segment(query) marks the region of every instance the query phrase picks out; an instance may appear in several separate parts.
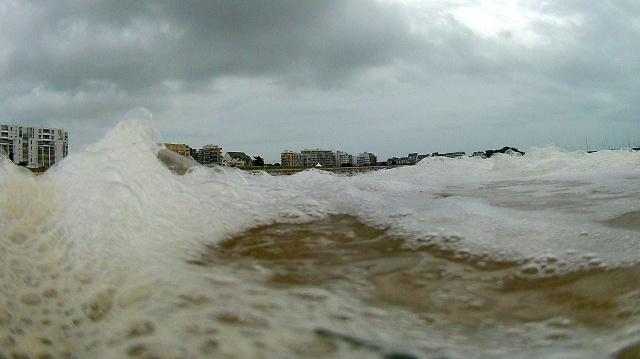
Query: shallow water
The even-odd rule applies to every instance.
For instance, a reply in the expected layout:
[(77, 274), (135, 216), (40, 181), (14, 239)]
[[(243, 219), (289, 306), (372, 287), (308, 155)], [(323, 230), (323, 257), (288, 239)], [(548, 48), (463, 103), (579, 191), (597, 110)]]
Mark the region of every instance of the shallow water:
[[(488, 330), (497, 336), (508, 335), (510, 342), (517, 338), (522, 350), (558, 347), (539, 353), (545, 356), (564, 351), (574, 347), (587, 346), (582, 341), (586, 332), (594, 336), (601, 331), (616, 332), (640, 313), (640, 265), (615, 269), (594, 269), (531, 279), (517, 262), (493, 262), (488, 259), (462, 255), (430, 246), (422, 248), (405, 248), (402, 240), (385, 235), (385, 231), (364, 225), (352, 217), (337, 216), (301, 225), (275, 225), (258, 228), (214, 246), (193, 264), (209, 267), (233, 264), (237, 273), (244, 273), (247, 280), (255, 280), (254, 269), (261, 268), (260, 283), (268, 288), (298, 292), (301, 299), (324, 300), (324, 293), (337, 293), (357, 299), (373, 313), (384, 315), (389, 311), (406, 311), (405, 315), (414, 316), (428, 329), (454, 336), (461, 336), (466, 344), (473, 347), (473, 341), (484, 341)], [(378, 343), (372, 339), (350, 336), (323, 327), (318, 329), (331, 333), (330, 340), (341, 342)], [(432, 348), (421, 350), (418, 339), (416, 343), (405, 344), (407, 356), (433, 357)], [(514, 348), (500, 348), (485, 349), (484, 355), (518, 355)], [(346, 312), (331, 316), (340, 321), (350, 321), (354, 315)], [(360, 344), (371, 351), (383, 351), (384, 346)], [(577, 350), (575, 357), (594, 354)], [(604, 357), (607, 353), (601, 352), (592, 357)]]
[(640, 265), (615, 269), (594, 269), (556, 276), (552, 275), (539, 279), (529, 279), (519, 264), (511, 262), (498, 262), (442, 251), (435, 247), (415, 248), (403, 248), (403, 241), (385, 236), (383, 230), (366, 226), (351, 217), (338, 216), (300, 225), (275, 225), (258, 228), (214, 246), (193, 264), (205, 266), (228, 265), (232, 263), (240, 269), (259, 267), (270, 272), (263, 279), (266, 286), (277, 288), (291, 288), (310, 285), (328, 288), (334, 285), (350, 286), (356, 282), (363, 291), (354, 292), (362, 301), (381, 307), (394, 305), (415, 311), (425, 318), (444, 316), (446, 323), (461, 323), (476, 326), (488, 319), (517, 323), (549, 320), (563, 315), (572, 322), (589, 325), (613, 325), (620, 319), (635, 315), (638, 310), (631, 301), (640, 294)]
[(425, 159), (418, 165), (348, 177), (312, 170), (289, 176), (251, 175), (235, 169), (201, 167), (161, 149), (150, 113), (137, 109), (99, 142), (71, 155), (39, 178), (4, 160), (0, 168), (0, 358), (201, 358), (299, 358), (640, 358), (640, 155), (626, 150), (572, 154), (555, 148), (532, 149), (523, 157), (500, 156), (489, 159)]

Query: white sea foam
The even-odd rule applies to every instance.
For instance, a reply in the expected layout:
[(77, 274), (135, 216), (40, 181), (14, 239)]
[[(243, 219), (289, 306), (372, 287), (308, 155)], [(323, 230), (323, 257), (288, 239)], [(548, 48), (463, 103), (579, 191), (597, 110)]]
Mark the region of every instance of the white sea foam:
[[(313, 169), (291, 176), (252, 175), (236, 169), (193, 166), (174, 173), (157, 157), (162, 148), (149, 111), (136, 110), (99, 142), (72, 154), (39, 178), (3, 159), (0, 163), (1, 284), (0, 345), (5, 355), (40, 354), (115, 357), (127, 352), (129, 356), (196, 357), (191, 348), (206, 354), (208, 345), (231, 356), (252, 357), (265, 350), (278, 357), (278, 342), (293, 346), (305, 341), (304, 329), (335, 325), (324, 317), (357, 316), (364, 318), (353, 321), (357, 333), (393, 343), (410, 342), (424, 332), (392, 333), (395, 325), (413, 329), (412, 319), (387, 313), (377, 316), (354, 300), (313, 288), (284, 292), (265, 292), (222, 268), (210, 271), (185, 264), (211, 245), (257, 226), (273, 223), (302, 223), (335, 214), (348, 214), (403, 240), (408, 248), (434, 246), (472, 256), (521, 263), (523, 276), (542, 276), (590, 268), (608, 268), (636, 263), (640, 257), (637, 225), (612, 226), (608, 221), (640, 210), (640, 154), (630, 151), (568, 152), (555, 148), (534, 148), (523, 157), (500, 155), (487, 159), (468, 158), (458, 159), (428, 158), (414, 166), (347, 177)], [(212, 318), (225, 323), (248, 323), (257, 328), (272, 328), (268, 335), (220, 331), (210, 326)], [(448, 343), (456, 341), (434, 332), (435, 342), (462, 356), (475, 350)], [(257, 306), (292, 309), (278, 311), (278, 317), (268, 317), (264, 312), (253, 310)], [(215, 332), (219, 341), (238, 344), (220, 348), (210, 337)], [(295, 300), (301, 296), (314, 302), (313, 309)], [(244, 344), (254, 335), (260, 336), (249, 348)], [(255, 268), (256, 277), (268, 269)]]

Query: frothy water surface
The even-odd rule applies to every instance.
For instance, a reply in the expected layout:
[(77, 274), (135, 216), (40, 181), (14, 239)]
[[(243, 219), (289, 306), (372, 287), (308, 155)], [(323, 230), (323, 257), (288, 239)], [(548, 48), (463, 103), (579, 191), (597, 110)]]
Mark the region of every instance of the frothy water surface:
[(634, 151), (565, 152), (556, 148), (531, 149), (524, 157), (499, 156), (484, 160), (428, 158), (416, 165), (347, 177), (311, 169), (292, 176), (253, 175), (231, 168), (205, 168), (173, 154), (158, 145), (150, 113), (138, 109), (99, 142), (73, 154), (38, 178), (1, 157), (0, 169), (0, 358), (201, 358), (313, 357), (324, 358), (640, 358), (640, 205), (640, 155)]

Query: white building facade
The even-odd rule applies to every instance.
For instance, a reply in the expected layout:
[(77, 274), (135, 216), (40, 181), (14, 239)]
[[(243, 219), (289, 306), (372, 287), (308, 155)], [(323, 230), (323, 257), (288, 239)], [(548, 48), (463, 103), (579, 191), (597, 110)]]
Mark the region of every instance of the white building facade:
[(354, 159), (354, 156), (346, 152), (342, 151), (336, 151), (336, 157), (337, 165), (339, 166), (348, 165), (352, 166), (357, 164), (356, 159)]
[(332, 168), (337, 166), (336, 154), (335, 151), (318, 149), (306, 149), (301, 152), (303, 166), (308, 167), (314, 167), (318, 165), (318, 164), (322, 167), (327, 167)]
[(248, 166), (252, 165), (251, 157), (247, 155), (243, 152), (237, 152), (226, 152), (223, 158), (222, 164), (226, 166), (232, 166), (230, 167), (241, 166)]
[(357, 158), (357, 165), (360, 166), (375, 166), (377, 163), (377, 158), (374, 154), (367, 152), (362, 152)]
[(30, 168), (49, 168), (67, 156), (68, 152), (68, 133), (62, 129), (58, 129), (38, 127), (26, 127), (11, 125), (0, 125), (0, 147), (9, 157), (15, 164), (23, 164)]

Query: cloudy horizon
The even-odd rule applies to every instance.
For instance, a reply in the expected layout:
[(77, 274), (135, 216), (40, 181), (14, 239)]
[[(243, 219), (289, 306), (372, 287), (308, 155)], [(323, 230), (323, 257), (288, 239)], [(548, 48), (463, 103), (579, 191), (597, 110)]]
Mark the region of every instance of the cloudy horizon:
[(474, 151), (511, 146), (525, 149), (553, 144), (572, 150), (640, 146), (639, 116), (640, 109), (640, 3), (629, 0), (589, 2), (575, 0), (555, 1), (462, 0), (190, 1), (55, 1), (0, 0), (0, 123), (63, 128), (69, 132), (71, 152), (102, 138), (132, 107), (147, 106), (164, 141), (189, 144), (193, 149), (215, 143), (227, 151), (241, 151), (278, 163), (280, 151), (316, 148), (346, 151), (355, 155), (368, 150), (382, 159), (414, 152)]

